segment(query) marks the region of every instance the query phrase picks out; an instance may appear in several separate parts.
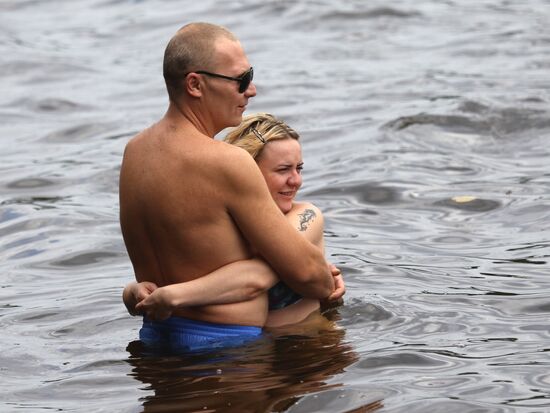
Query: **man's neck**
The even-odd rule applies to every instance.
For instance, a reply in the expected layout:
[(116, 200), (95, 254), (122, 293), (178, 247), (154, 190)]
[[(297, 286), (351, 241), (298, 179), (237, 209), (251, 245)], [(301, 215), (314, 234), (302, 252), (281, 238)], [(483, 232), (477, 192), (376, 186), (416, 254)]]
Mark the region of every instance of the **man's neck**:
[(164, 117), (170, 124), (177, 128), (193, 129), (197, 132), (208, 137), (213, 138), (217, 132), (213, 131), (213, 127), (208, 127), (207, 122), (192, 110), (180, 104), (170, 101), (168, 109)]

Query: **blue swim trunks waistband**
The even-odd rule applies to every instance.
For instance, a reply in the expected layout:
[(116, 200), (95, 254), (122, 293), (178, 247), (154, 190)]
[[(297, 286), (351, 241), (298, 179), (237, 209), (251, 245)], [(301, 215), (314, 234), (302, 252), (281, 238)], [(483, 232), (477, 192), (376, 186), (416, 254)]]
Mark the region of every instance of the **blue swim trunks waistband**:
[(238, 346), (257, 339), (262, 335), (262, 330), (260, 327), (213, 323), (179, 317), (171, 317), (166, 320), (160, 321), (152, 321), (144, 318), (142, 327), (140, 331), (140, 339), (147, 347), (157, 347), (179, 351), (189, 351), (204, 350)]

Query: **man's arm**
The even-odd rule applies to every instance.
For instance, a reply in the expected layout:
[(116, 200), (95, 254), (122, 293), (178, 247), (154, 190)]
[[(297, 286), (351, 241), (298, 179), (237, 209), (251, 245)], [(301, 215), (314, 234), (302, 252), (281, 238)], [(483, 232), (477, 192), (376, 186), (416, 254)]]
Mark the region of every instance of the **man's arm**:
[(321, 299), (328, 297), (334, 291), (334, 282), (321, 250), (299, 234), (290, 224), (274, 202), (268, 190), (264, 179), (256, 164), (249, 154), (242, 150), (236, 148), (235, 155), (227, 158), (223, 166), (228, 209), (239, 228), (249, 242), (269, 264), (286, 284), (295, 291), (305, 297)]
[(331, 273), (333, 277), (335, 288), (333, 292), (325, 299), (321, 301), (321, 308), (325, 309), (337, 306), (343, 304), (343, 297), (346, 291), (345, 285), (340, 269), (335, 266), (334, 264), (328, 263)]
[(262, 259), (249, 259), (228, 264), (204, 276), (191, 281), (156, 288), (152, 288), (150, 283), (131, 283), (127, 285), (123, 293), (123, 300), (128, 310), (131, 315), (146, 314), (150, 319), (161, 320), (169, 317), (176, 308), (205, 305), (222, 304), (227, 304), (246, 301), (256, 298), (277, 282), (278, 278), (271, 268)]

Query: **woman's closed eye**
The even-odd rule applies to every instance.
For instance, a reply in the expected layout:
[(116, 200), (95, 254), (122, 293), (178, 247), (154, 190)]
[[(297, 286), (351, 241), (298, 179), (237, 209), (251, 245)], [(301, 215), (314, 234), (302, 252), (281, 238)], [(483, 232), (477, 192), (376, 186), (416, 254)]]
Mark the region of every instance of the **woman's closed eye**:
[(280, 173), (284, 173), (289, 172), (295, 169), (300, 175), (303, 169), (303, 165), (299, 165), (295, 167), (290, 165), (285, 165), (285, 166), (278, 167), (276, 171)]

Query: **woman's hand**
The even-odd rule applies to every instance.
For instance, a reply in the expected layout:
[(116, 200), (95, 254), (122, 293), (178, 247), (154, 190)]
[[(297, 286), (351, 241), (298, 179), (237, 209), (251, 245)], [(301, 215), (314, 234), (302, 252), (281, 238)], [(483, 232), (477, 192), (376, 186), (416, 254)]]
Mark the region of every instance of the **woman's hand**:
[(136, 309), (136, 305), (146, 298), (158, 288), (157, 285), (151, 282), (132, 282), (126, 286), (123, 292), (123, 300), (126, 307), (129, 313), (134, 316), (143, 314)]
[(136, 305), (136, 309), (140, 314), (144, 314), (149, 320), (160, 321), (164, 320), (170, 317), (175, 308), (173, 296), (170, 286), (164, 286), (156, 289)]

